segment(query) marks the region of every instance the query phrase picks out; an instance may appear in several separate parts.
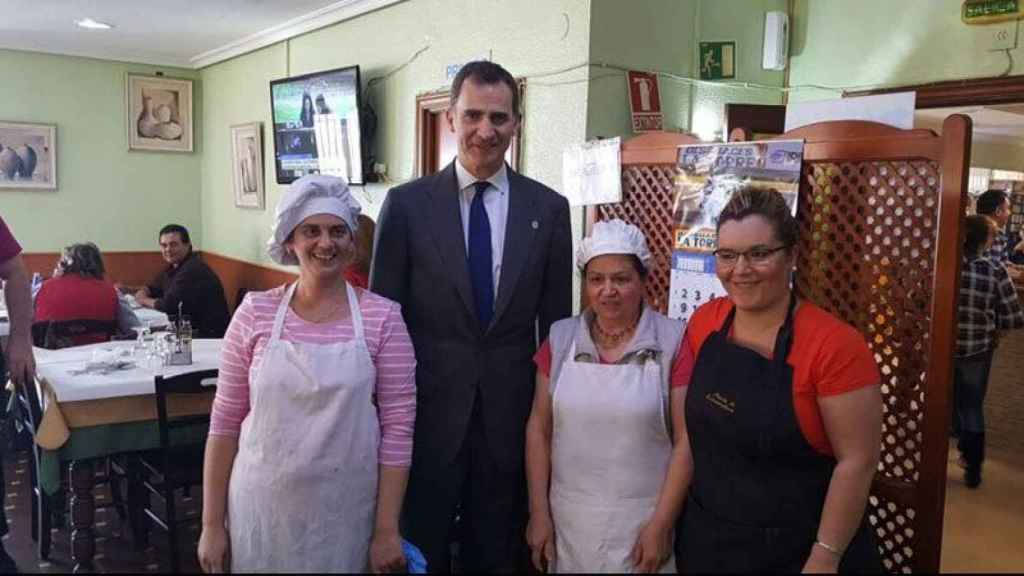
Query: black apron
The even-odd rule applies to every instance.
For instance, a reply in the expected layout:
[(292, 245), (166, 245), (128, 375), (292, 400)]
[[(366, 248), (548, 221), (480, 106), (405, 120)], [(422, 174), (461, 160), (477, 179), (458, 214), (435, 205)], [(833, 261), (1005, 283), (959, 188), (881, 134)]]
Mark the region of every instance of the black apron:
[[(786, 362), (792, 343), (793, 319), (796, 297), (792, 295), (785, 323), (779, 331), (770, 360), (749, 349), (730, 343), (728, 337), (735, 313), (734, 307), (720, 329), (710, 335), (699, 351), (689, 388), (685, 414), (695, 469), (683, 513), (677, 527), (676, 555), (682, 572), (800, 572), (817, 537), (818, 526), (836, 459), (813, 450), (800, 429), (793, 405), (793, 369)], [(882, 565), (865, 515), (840, 564), (840, 572), (882, 572)]]

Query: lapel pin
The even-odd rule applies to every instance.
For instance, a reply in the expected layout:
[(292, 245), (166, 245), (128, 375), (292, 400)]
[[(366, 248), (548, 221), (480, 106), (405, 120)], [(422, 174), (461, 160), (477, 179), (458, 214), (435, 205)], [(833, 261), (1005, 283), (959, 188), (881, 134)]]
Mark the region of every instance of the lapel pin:
[(536, 231), (539, 227), (539, 223), (537, 220), (533, 220), (531, 224), (532, 228)]

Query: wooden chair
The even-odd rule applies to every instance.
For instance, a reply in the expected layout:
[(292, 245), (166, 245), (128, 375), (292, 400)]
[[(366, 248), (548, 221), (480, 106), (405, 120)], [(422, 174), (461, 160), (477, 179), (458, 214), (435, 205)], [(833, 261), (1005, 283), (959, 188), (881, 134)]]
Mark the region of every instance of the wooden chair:
[(84, 344), (83, 340), (87, 340), (94, 336), (97, 341), (109, 341), (118, 331), (117, 323), (113, 321), (103, 321), (92, 319), (74, 319), (62, 321), (47, 321), (37, 322), (32, 325), (33, 344), (38, 347), (50, 349), (59, 349)]
[[(17, 420), (29, 434), (31, 438), (30, 452), (31, 456), (30, 477), (31, 487), (31, 521), (30, 528), (32, 541), (37, 542), (37, 553), (40, 559), (44, 560), (48, 559), (52, 541), (51, 528), (55, 525), (63, 528), (66, 517), (66, 499), (62, 496), (67, 491), (63, 488), (59, 496), (48, 495), (40, 483), (42, 454), (42, 449), (35, 441), (38, 428), (42, 420), (42, 408), (36, 386), (31, 385), (18, 388), (16, 392)], [(97, 486), (105, 483), (110, 485), (111, 503), (97, 506), (97, 508), (114, 507), (123, 521), (127, 517), (128, 510), (122, 492), (123, 471), (107, 459), (105, 473), (96, 478)], [(65, 478), (61, 478), (62, 487), (66, 484)]]
[[(179, 518), (175, 498), (175, 490), (202, 485), (202, 473), (204, 443), (180, 445), (172, 437), (188, 428), (209, 424), (209, 415), (189, 416), (168, 416), (168, 398), (183, 395), (209, 394), (216, 390), (214, 386), (203, 385), (203, 381), (216, 378), (218, 374), (217, 368), (170, 377), (156, 376), (155, 386), (160, 445), (158, 451), (142, 454), (139, 458), (143, 475), (141, 485), (149, 493), (144, 496), (146, 501), (143, 511), (149, 521), (168, 533), (171, 572), (178, 573), (180, 569), (178, 525), (200, 520), (197, 518)], [(163, 516), (151, 504), (150, 495), (154, 495), (164, 504)]]

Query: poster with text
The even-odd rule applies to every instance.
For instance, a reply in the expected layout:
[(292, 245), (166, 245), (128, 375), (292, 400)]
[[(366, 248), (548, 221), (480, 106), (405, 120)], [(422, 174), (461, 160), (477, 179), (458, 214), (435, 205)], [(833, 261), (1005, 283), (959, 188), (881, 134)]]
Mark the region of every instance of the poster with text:
[(673, 214), (674, 241), (669, 298), (669, 316), (687, 321), (697, 307), (714, 298), (727, 295), (717, 277), (714, 253), (717, 247), (717, 218), (736, 190), (746, 185), (775, 189), (783, 195), (795, 215), (804, 142), (795, 140), (692, 145), (679, 147), (678, 164), (680, 171), (675, 180), (675, 200)]

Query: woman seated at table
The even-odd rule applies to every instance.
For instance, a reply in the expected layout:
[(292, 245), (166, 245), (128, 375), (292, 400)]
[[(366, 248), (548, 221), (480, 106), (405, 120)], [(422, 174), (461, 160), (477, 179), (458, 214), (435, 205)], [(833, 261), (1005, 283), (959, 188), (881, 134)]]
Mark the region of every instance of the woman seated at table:
[(596, 223), (591, 237), (584, 239), (576, 260), (582, 273), (589, 307), (581, 315), (552, 324), (549, 338), (535, 356), (538, 371), (533, 408), (527, 426), (526, 460), (530, 505), (527, 539), (537, 569), (561, 572), (673, 572), (671, 534), (682, 503), (691, 466), (682, 413), (692, 359), (684, 356), (682, 323), (666, 317), (645, 305), (646, 283), (651, 257), (641, 230), (620, 220)]
[(64, 248), (51, 278), (43, 283), (35, 300), (34, 324), (78, 320), (91, 320), (111, 324), (110, 328), (72, 336), (65, 345), (83, 345), (109, 340), (116, 323), (124, 333), (136, 321), (132, 312), (119, 306), (118, 296), (113, 284), (105, 280), (105, 268), (100, 251), (95, 244), (88, 242), (73, 244)]
[(397, 303), (345, 283), (342, 271), (352, 260), (359, 205), (341, 178), (317, 175), (300, 178), (287, 189), (277, 207), (274, 233), (268, 244), (270, 256), (278, 263), (300, 266), (296, 283), (265, 292), (249, 293), (235, 313), (225, 337), (205, 461), (203, 527), (198, 552), (203, 571), (351, 572), (390, 571), (406, 567), (397, 526), (411, 458), (415, 405), (415, 360), (412, 344)]
[(694, 467), (676, 550), (683, 572), (881, 572), (882, 566), (864, 511), (879, 458), (882, 408), (879, 371), (863, 338), (855, 329), (797, 295), (789, 287), (796, 260), (797, 224), (782, 196), (775, 190), (746, 186), (736, 192), (719, 215), (716, 272), (728, 295), (698, 307), (687, 327), (687, 341), (696, 355), (684, 413)]

